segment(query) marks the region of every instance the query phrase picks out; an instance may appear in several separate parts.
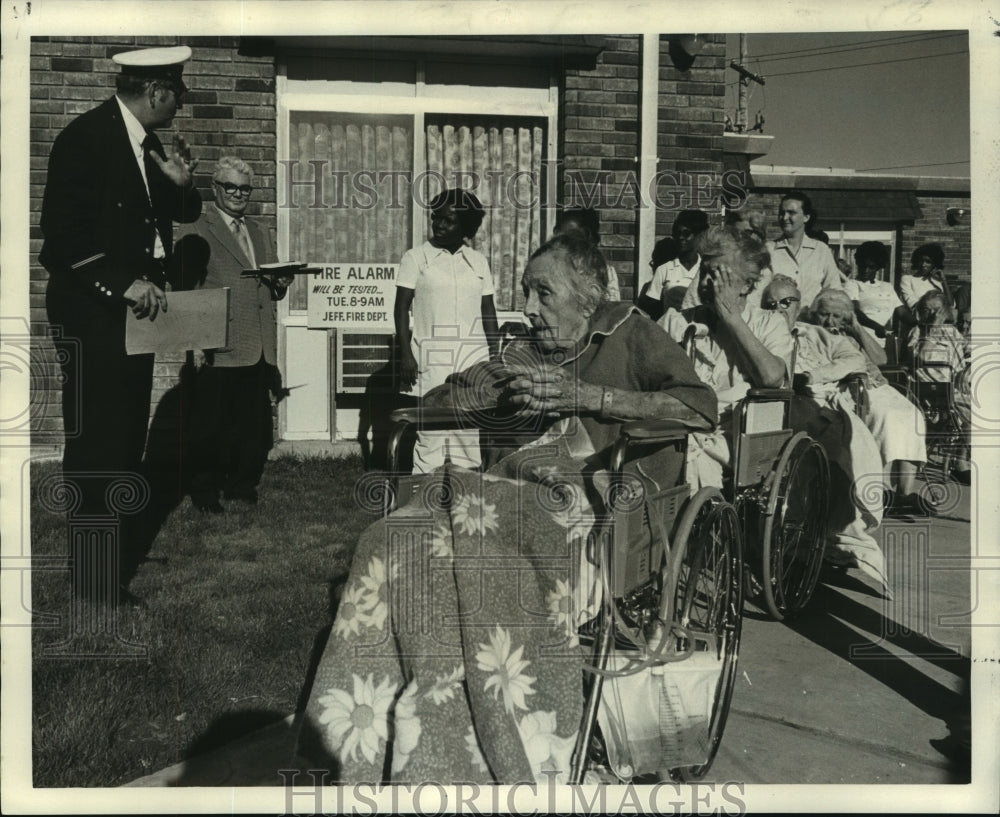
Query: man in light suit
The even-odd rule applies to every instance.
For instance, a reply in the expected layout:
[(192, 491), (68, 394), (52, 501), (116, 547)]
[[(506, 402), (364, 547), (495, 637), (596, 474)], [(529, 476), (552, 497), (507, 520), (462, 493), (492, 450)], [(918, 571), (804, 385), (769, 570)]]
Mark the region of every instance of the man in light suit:
[(195, 372), (188, 437), (192, 469), (190, 487), (192, 501), (198, 509), (208, 513), (223, 513), (220, 497), (253, 504), (257, 503), (257, 487), (273, 440), (269, 388), (278, 391), (276, 347), (276, 301), (282, 299), (292, 279), (269, 276), (246, 277), (240, 273), (277, 260), (268, 231), (244, 216), (252, 193), (253, 172), (248, 164), (234, 155), (219, 159), (212, 181), (214, 204), (207, 207), (200, 221), (179, 231), (171, 276), (177, 289), (230, 287), (230, 309), (227, 347), (194, 352)]
[[(172, 221), (193, 222), (203, 206), (191, 175), (197, 163), (182, 137), (175, 133), (167, 152), (154, 131), (169, 128), (187, 90), (182, 78), (183, 65), (192, 55), (188, 46), (125, 51), (112, 59), (120, 66), (115, 96), (74, 119), (56, 138), (49, 159), (41, 217), (44, 243), (38, 259), (49, 273), (45, 303), (63, 373), (62, 396), (65, 439), (63, 471), (78, 499), (76, 518), (107, 519), (115, 515), (123, 484), (142, 497), (145, 483), (141, 468), (150, 411), (153, 354), (128, 355), (124, 344), (128, 309), (138, 318), (153, 320), (167, 305), (165, 272), (172, 247)], [(89, 536), (69, 537), (74, 597), (113, 605), (132, 600), (126, 586), (142, 554), (131, 517), (123, 520), (109, 551)]]

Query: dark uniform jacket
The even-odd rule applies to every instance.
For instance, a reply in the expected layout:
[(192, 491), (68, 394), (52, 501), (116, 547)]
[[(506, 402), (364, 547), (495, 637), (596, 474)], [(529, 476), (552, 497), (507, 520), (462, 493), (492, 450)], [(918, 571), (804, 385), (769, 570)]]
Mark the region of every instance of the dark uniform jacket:
[[(151, 205), (117, 101), (113, 97), (74, 120), (56, 137), (50, 157), (41, 220), (44, 243), (39, 259), (53, 277), (55, 285), (71, 284), (99, 300), (121, 304), (122, 295), (135, 279), (144, 277), (162, 287), (165, 281), (163, 265), (153, 259), (155, 233), (158, 229), (168, 259), (172, 248), (172, 221), (189, 222), (196, 220), (201, 212), (201, 199), (195, 187), (182, 191), (153, 166), (149, 174)], [(154, 141), (162, 158), (166, 155), (154, 134)]]

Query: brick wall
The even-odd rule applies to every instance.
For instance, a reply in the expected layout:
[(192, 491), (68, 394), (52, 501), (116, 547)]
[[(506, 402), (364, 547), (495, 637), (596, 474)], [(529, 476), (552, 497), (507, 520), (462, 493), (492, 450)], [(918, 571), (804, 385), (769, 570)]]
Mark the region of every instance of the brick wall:
[[(649, 260), (636, 258), (639, 198), (657, 208), (657, 237), (667, 236), (677, 211), (696, 205), (697, 174), (710, 174), (714, 186), (722, 170), (725, 41), (722, 35), (712, 35), (691, 69), (683, 73), (674, 68), (667, 52), (668, 39), (660, 38), (659, 49), (657, 169), (661, 175), (654, 195), (638, 189), (640, 142), (642, 37), (638, 36), (608, 37), (594, 69), (566, 71), (560, 113), (561, 129), (558, 152), (563, 161), (562, 200), (567, 206), (595, 206), (601, 214), (601, 246), (617, 273), (623, 300), (632, 300), (638, 269)], [(599, 184), (602, 194), (599, 200), (585, 201), (587, 189)]]
[[(185, 67), (185, 81), (190, 89), (171, 129), (184, 135), (200, 163), (195, 179), (204, 199), (211, 199), (210, 180), (216, 158), (232, 152), (247, 160), (255, 170), (253, 199), (248, 213), (261, 216), (273, 232), (275, 228), (275, 131), (274, 58), (241, 56), (238, 52), (239, 37), (78, 37), (66, 38), (44, 37), (31, 40), (30, 173), (31, 220), (30, 245), (30, 309), (34, 341), (32, 350), (33, 434), (36, 444), (61, 443), (62, 426), (58, 381), (51, 343), (46, 339), (47, 325), (43, 299), (48, 273), (36, 262), (42, 243), (39, 221), (49, 152), (56, 135), (76, 116), (96, 106), (113, 95), (116, 70), (111, 55), (136, 48), (185, 44), (193, 48), (193, 58)], [(169, 392), (163, 408), (169, 411), (182, 360), (157, 360), (154, 376), (154, 411)], [(159, 133), (165, 144), (169, 144), (170, 130)]]
[(658, 170), (656, 229), (657, 239), (669, 236), (675, 216), (683, 209), (700, 209), (710, 213), (710, 223), (719, 224), (721, 185), (726, 71), (725, 52), (725, 35), (702, 35), (707, 40), (690, 69), (682, 72), (674, 66), (668, 53), (669, 37), (660, 37), (657, 144)]
[(946, 210), (951, 207), (970, 209), (970, 196), (946, 195), (917, 195), (923, 217), (911, 227), (903, 227), (901, 249), (904, 268), (908, 268), (912, 252), (920, 245), (928, 243), (939, 243), (945, 252), (945, 268), (950, 280), (969, 280), (971, 273), (971, 219), (967, 216), (962, 223), (952, 226), (946, 220)]
[[(626, 189), (629, 179), (638, 179), (641, 37), (637, 36), (607, 37), (605, 48), (599, 56), (595, 68), (589, 70), (571, 69), (566, 71), (559, 115), (561, 125), (557, 152), (563, 163), (562, 201), (568, 206), (593, 206), (599, 211), (601, 218), (601, 245), (608, 260), (617, 270), (623, 299), (631, 296), (636, 224), (635, 219), (636, 194)], [(588, 202), (586, 198), (588, 186), (600, 196)]]

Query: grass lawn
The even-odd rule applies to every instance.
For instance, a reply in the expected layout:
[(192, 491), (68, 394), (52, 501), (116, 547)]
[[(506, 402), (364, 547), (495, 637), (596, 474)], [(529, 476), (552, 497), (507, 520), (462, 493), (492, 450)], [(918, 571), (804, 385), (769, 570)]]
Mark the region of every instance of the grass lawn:
[[(33, 633), (33, 740), (34, 782), (37, 787), (116, 786), (222, 744), (295, 711), (299, 704), (312, 654), (324, 644), (331, 620), (332, 590), (346, 574), (357, 536), (375, 517), (353, 500), (355, 484), (363, 472), (360, 457), (341, 459), (278, 459), (267, 464), (257, 507), (228, 503), (226, 515), (202, 516), (185, 499), (166, 520), (130, 589), (146, 603), (145, 608), (126, 607), (117, 613), (117, 632), (122, 638), (147, 647), (144, 657), (121, 657), (122, 645), (112, 645), (118, 657), (72, 658), (53, 646), (66, 639), (66, 625), (46, 625), (42, 615), (66, 617), (70, 608), (67, 575), (64, 571), (35, 571), (32, 581), (32, 606), (37, 616)], [(34, 465), (32, 473), (32, 547), (34, 556), (65, 557), (65, 517), (41, 507), (35, 489), (41, 480), (59, 472), (58, 462)], [(85, 652), (87, 645), (107, 649), (109, 627), (72, 641), (72, 652)]]

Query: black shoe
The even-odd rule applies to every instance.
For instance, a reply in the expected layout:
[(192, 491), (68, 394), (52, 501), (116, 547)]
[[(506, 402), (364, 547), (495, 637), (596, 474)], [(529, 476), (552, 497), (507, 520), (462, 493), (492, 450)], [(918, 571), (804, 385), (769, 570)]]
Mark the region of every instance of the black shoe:
[(195, 502), (194, 505), (198, 511), (204, 514), (211, 514), (215, 515), (224, 513), (225, 509), (218, 500), (205, 503)]

